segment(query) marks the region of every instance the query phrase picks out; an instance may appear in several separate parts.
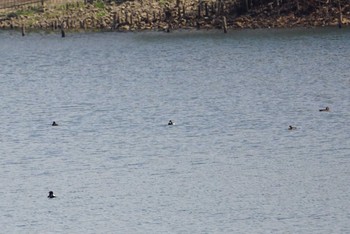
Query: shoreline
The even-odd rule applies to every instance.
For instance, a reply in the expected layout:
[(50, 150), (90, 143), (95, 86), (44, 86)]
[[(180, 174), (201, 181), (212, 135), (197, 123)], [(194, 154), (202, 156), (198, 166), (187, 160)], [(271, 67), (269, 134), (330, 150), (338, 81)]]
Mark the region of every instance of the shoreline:
[[(185, 28), (175, 29), (169, 31), (164, 29), (156, 30), (158, 29), (151, 30), (147, 29), (125, 30), (100, 29), (92, 29), (94, 28), (83, 30), (85, 29), (64, 29), (64, 34), (102, 33), (155, 33), (190, 33), (206, 33), (204, 32), (213, 33), (224, 33), (223, 29), (214, 28), (198, 29), (194, 27), (189, 28)], [(270, 30), (274, 33), (279, 32), (285, 30), (298, 30), (327, 29), (331, 30), (334, 29), (339, 30), (343, 29), (346, 30), (350, 29), (350, 25), (345, 25), (340, 29), (336, 24), (335, 26), (329, 25), (324, 26), (306, 26), (284, 27), (273, 27), (275, 28), (268, 27), (248, 28), (229, 28), (227, 33), (237, 32), (242, 31), (249, 31), (266, 30), (267, 32)], [(33, 33), (52, 34), (57, 34), (61, 35), (62, 31), (59, 27), (57, 29), (33, 28), (24, 28), (25, 31), (23, 33), (23, 28), (19, 27), (12, 28), (0, 28), (0, 31), (15, 32), (21, 34), (21, 32), (25, 35)]]
[(223, 5), (216, 1), (210, 2), (187, 1), (181, 4), (177, 1), (162, 3), (164, 2), (151, 2), (135, 1), (133, 2), (126, 2), (119, 4), (112, 2), (110, 5), (103, 2), (96, 2), (92, 4), (85, 4), (80, 2), (63, 4), (52, 6), (23, 6), (17, 9), (4, 11), (3, 16), (0, 20), (0, 29), (13, 29), (22, 30), (22, 36), (27, 31), (34, 31), (38, 30), (49, 31), (54, 31), (61, 30), (63, 38), (65, 32), (104, 31), (132, 32), (155, 31), (163, 31), (167, 32), (185, 30), (221, 30), (227, 33), (227, 30), (276, 28), (287, 28), (346, 27), (350, 26), (350, 3), (346, 4), (341, 8), (332, 5), (327, 7), (323, 6), (316, 8), (309, 12), (301, 11), (293, 11), (280, 7), (274, 7), (269, 5), (252, 8), (248, 12), (242, 13), (231, 5), (227, 4)]

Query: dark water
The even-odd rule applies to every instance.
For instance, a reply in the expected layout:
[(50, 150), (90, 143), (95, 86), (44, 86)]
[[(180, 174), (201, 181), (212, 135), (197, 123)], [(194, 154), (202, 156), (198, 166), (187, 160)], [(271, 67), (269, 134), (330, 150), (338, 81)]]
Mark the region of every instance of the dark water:
[[(0, 225), (2, 233), (325, 233), (350, 233), (350, 72), (350, 29), (313, 29), (235, 31), (225, 35), (217, 32), (137, 33), (103, 33), (69, 34), (64, 39), (55, 34), (32, 33), (25, 37), (14, 31), (0, 31), (0, 146)], [(58, 196), (52, 200), (46, 197), (50, 189)], [(318, 112), (327, 105), (331, 112)], [(177, 125), (166, 126), (171, 118)], [(293, 131), (288, 130), (289, 124), (298, 127)], [(51, 127), (52, 121), (56, 121), (60, 126)]]

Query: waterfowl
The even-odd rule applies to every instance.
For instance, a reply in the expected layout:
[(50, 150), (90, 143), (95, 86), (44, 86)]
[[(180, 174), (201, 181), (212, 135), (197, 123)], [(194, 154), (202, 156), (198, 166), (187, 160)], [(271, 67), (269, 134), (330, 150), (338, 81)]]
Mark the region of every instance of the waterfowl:
[(295, 130), (297, 128), (290, 125), (288, 129), (289, 130)]
[(327, 107), (323, 109), (319, 109), (319, 111), (323, 112), (322, 111), (328, 112), (330, 110), (328, 106)]
[(52, 199), (50, 198), (55, 198), (56, 197), (53, 192), (54, 191), (49, 191), (49, 192), (48, 198)]
[(175, 123), (171, 120), (169, 120), (168, 125), (175, 125)]
[(53, 120), (52, 126), (58, 126), (58, 124), (54, 121)]

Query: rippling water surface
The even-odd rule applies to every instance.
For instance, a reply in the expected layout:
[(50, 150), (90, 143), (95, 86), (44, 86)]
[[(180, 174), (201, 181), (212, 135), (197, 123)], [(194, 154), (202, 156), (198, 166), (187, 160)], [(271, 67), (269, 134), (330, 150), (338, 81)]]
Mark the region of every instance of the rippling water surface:
[[(0, 31), (0, 225), (3, 233), (350, 233), (350, 54), (350, 29), (324, 29), (234, 31), (226, 35), (218, 32), (135, 33), (103, 33), (69, 34), (64, 39), (55, 34), (32, 33), (23, 38), (15, 31)], [(58, 196), (52, 200), (46, 197), (50, 189)], [(327, 105), (331, 112), (318, 112)], [(177, 125), (166, 126), (171, 118)], [(298, 127), (293, 131), (288, 130), (289, 124)], [(60, 126), (51, 127), (52, 121), (56, 121)]]

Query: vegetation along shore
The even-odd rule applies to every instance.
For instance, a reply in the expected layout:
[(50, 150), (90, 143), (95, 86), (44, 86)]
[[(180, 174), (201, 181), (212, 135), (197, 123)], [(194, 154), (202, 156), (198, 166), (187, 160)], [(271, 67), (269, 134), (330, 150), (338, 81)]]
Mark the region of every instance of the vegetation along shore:
[(91, 30), (136, 31), (146, 30), (165, 31), (184, 29), (219, 29), (223, 31), (246, 28), (279, 28), (332, 26), (343, 27), (350, 25), (350, 0), (223, 0), (145, 0), (123, 1), (106, 1), (96, 0), (68, 2), (61, 0), (54, 2), (42, 0), (36, 3), (26, 4), (16, 4), (10, 7), (4, 7), (4, 0), (0, 0), (0, 29), (22, 29), (23, 36), (26, 30), (34, 29), (53, 30), (61, 30), (64, 37), (64, 30), (76, 31)]

